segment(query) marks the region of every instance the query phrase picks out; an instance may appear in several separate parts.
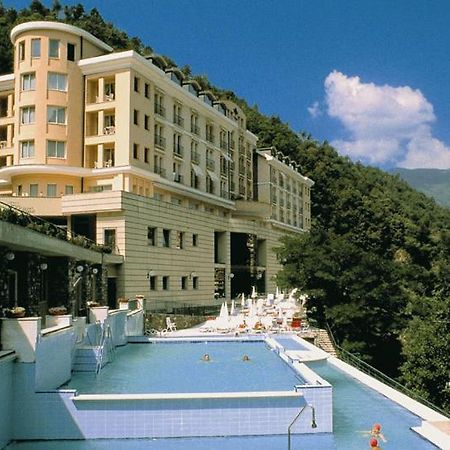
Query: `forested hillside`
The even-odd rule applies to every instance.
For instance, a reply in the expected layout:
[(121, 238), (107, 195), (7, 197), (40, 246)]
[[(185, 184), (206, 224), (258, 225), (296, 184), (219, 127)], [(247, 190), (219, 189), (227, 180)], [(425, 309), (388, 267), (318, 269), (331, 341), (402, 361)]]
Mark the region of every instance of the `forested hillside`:
[[(326, 142), (320, 143), (305, 133), (294, 132), (277, 117), (267, 117), (231, 92), (212, 87), (205, 76), (195, 77), (218, 94), (236, 100), (247, 113), (249, 129), (257, 135), (261, 146), (273, 145), (300, 164), (302, 173), (315, 181), (312, 193), (313, 229), (308, 235), (286, 238), (279, 251), (285, 267), (279, 278), (286, 286), (298, 287), (310, 294), (310, 309), (321, 324), (329, 323), (341, 345), (404, 383), (435, 403), (450, 410), (450, 261), (450, 210), (439, 207), (430, 199), (412, 189), (397, 176), (390, 175), (380, 170), (356, 164), (341, 156)], [(50, 10), (33, 0), (29, 8), (18, 11), (0, 6), (0, 69), (2, 73), (12, 72), (12, 51), (8, 35), (13, 25), (27, 20), (59, 20), (82, 27), (117, 49), (133, 49), (144, 53), (152, 51), (137, 38), (131, 38), (104, 20), (96, 9), (86, 13), (81, 5), (63, 7), (56, 1)]]

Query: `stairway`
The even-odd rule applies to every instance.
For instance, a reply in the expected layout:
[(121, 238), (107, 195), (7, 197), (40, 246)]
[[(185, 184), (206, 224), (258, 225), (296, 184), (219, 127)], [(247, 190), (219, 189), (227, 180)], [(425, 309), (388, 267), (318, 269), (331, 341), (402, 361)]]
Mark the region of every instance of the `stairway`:
[(315, 339), (315, 345), (317, 346), (331, 355), (336, 357), (338, 356), (336, 351), (330, 338), (328, 332), (324, 329), (318, 329), (317, 332)]

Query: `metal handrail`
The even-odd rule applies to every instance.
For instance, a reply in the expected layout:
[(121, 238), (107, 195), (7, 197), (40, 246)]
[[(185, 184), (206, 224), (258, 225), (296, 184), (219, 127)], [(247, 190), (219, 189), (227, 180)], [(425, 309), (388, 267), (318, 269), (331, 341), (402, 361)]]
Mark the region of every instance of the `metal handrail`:
[(382, 372), (343, 348), (337, 344), (328, 322), (325, 323), (326, 327), (334, 346), (337, 351), (339, 358), (365, 373), (382, 382), (390, 387), (399, 391), (448, 418), (450, 418), (449, 413), (431, 402), (394, 379), (390, 377)]
[(288, 427), (288, 450), (291, 450), (291, 430), (293, 426), (307, 407), (311, 408), (312, 412), (312, 415), (311, 428), (317, 428), (316, 420), (315, 415), (315, 409), (312, 405), (306, 404), (306, 405), (302, 407), (302, 408), (294, 418)]

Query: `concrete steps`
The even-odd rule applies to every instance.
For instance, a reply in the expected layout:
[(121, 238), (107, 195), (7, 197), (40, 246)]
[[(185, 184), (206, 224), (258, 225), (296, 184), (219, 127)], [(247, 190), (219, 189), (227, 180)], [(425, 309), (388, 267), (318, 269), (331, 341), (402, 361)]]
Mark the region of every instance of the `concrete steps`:
[(317, 332), (315, 340), (315, 345), (318, 345), (317, 346), (331, 355), (336, 357), (338, 356), (335, 348), (334, 347), (332, 342), (327, 331), (323, 329), (318, 329)]

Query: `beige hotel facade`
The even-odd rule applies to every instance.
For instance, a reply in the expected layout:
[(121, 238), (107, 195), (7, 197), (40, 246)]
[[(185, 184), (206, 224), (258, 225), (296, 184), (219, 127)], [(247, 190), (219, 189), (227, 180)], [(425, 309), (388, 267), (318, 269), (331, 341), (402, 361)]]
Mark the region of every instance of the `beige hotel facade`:
[(216, 98), (211, 92), (203, 91), (196, 81), (185, 77), (178, 69), (168, 67), (164, 59), (156, 55), (144, 57), (133, 51), (114, 52), (112, 48), (81, 29), (57, 22), (27, 22), (15, 27), (10, 34), (14, 49), (14, 72), (0, 77), (0, 200), (104, 244), (110, 245), (124, 257), (124, 262), (108, 269), (108, 302), (113, 307), (117, 297), (146, 296), (149, 305), (205, 305), (249, 291), (254, 283), (262, 293), (274, 290), (279, 267), (274, 250), (283, 234), (307, 232), (310, 227), (310, 189), (314, 182), (300, 174), (296, 166), (273, 149), (259, 149), (256, 136), (247, 130), (244, 112), (234, 103)]

